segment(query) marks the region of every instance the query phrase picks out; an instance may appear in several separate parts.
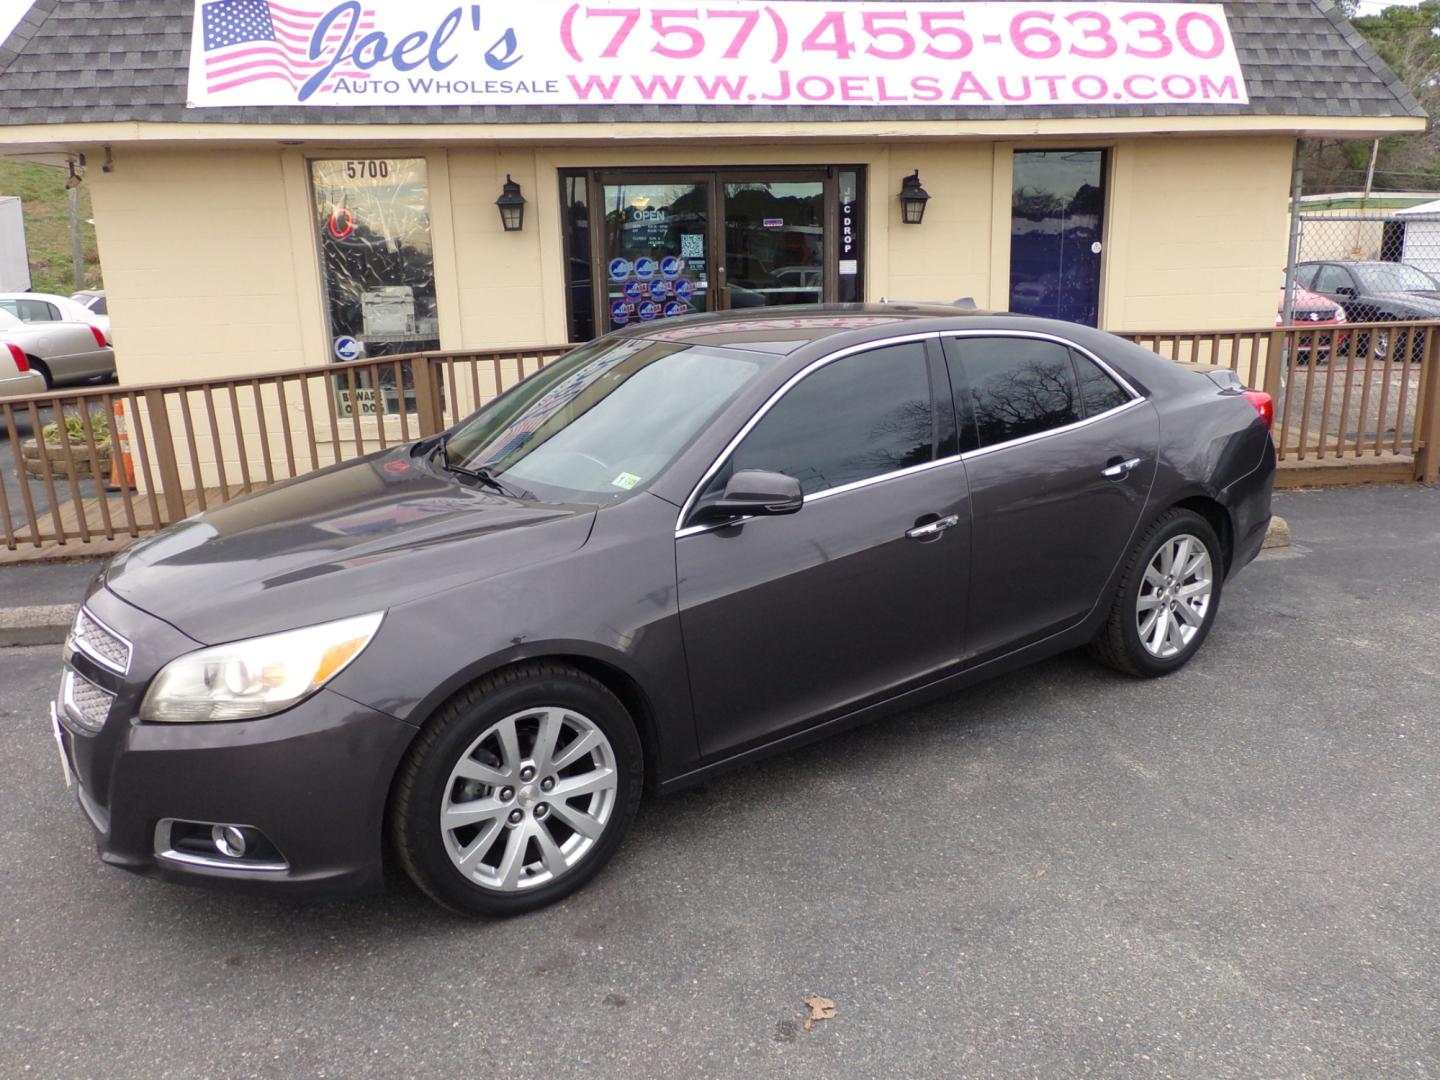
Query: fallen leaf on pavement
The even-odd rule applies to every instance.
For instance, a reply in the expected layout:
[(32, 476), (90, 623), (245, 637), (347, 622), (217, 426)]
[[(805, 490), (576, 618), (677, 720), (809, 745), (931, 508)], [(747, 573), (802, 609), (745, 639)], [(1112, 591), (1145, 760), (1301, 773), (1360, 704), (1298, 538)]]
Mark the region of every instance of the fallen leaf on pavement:
[(804, 1003), (809, 1007), (810, 1013), (804, 1022), (804, 1031), (812, 1030), (815, 1022), (836, 1018), (837, 1012), (836, 1006), (833, 1000), (819, 995), (813, 995), (807, 998)]

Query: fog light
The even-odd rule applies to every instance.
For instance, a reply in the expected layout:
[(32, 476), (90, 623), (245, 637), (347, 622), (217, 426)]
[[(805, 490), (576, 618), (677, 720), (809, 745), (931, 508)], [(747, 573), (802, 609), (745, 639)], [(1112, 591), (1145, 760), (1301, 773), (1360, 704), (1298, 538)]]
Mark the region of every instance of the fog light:
[(245, 856), (247, 848), (247, 841), (242, 831), (238, 827), (227, 825), (214, 825), (211, 830), (212, 841), (217, 851), (230, 858), (240, 859)]
[(170, 862), (210, 868), (241, 871), (282, 871), (289, 868), (284, 856), (263, 832), (254, 826), (165, 818), (157, 822), (154, 835), (154, 851), (157, 858)]

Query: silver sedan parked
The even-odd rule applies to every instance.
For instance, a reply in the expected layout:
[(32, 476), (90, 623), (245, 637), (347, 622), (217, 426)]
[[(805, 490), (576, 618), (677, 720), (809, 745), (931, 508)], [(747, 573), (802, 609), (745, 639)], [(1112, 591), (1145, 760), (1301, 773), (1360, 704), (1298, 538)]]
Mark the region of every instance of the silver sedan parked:
[(0, 342), (0, 399), (11, 397), (26, 397), (44, 393), (46, 389), (45, 381), (39, 373), (30, 367), (26, 353), (17, 345), (11, 345)]
[(12, 343), (24, 351), (30, 367), (42, 377), (47, 388), (62, 383), (81, 382), (96, 378), (113, 376), (116, 370), (114, 350), (104, 330), (88, 321), (24, 321), (0, 306), (0, 349)]

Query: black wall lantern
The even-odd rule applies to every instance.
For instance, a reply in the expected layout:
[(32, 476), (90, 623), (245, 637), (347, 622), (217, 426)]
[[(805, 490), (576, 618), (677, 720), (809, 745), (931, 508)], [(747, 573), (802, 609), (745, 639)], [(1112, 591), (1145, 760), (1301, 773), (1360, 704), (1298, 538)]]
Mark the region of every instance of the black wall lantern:
[(922, 222), (927, 203), (932, 196), (921, 186), (918, 169), (913, 174), (904, 178), (899, 196), (901, 203), (903, 223), (917, 225)]
[(526, 201), (521, 192), (521, 187), (507, 175), (501, 196), (495, 201), (501, 217), (503, 229), (508, 232), (519, 231), (523, 228), (524, 209)]

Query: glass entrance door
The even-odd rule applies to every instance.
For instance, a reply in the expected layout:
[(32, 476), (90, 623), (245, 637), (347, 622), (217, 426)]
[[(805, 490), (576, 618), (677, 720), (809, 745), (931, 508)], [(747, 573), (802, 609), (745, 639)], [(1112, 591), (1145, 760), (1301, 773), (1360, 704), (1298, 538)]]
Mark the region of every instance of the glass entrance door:
[(571, 341), (582, 341), (618, 328), (699, 312), (774, 305), (852, 302), (863, 298), (863, 170), (855, 167), (824, 167), (710, 169), (703, 171), (577, 170), (561, 174), (569, 332)]
[(820, 179), (775, 181), (761, 180), (724, 183), (724, 275), (722, 301), (726, 307), (736, 308), (824, 302), (825, 296), (826, 181)]
[(628, 178), (602, 184), (603, 257), (598, 274), (602, 313), (599, 325), (609, 329), (709, 310), (715, 306), (715, 290), (711, 288), (711, 231), (713, 187), (710, 178), (675, 178)]
[(1016, 313), (1047, 317), (1096, 326), (1099, 320), (1103, 222), (1105, 202), (1105, 150), (1060, 151), (1016, 151), (1013, 156), (1012, 233), (1009, 310)]

